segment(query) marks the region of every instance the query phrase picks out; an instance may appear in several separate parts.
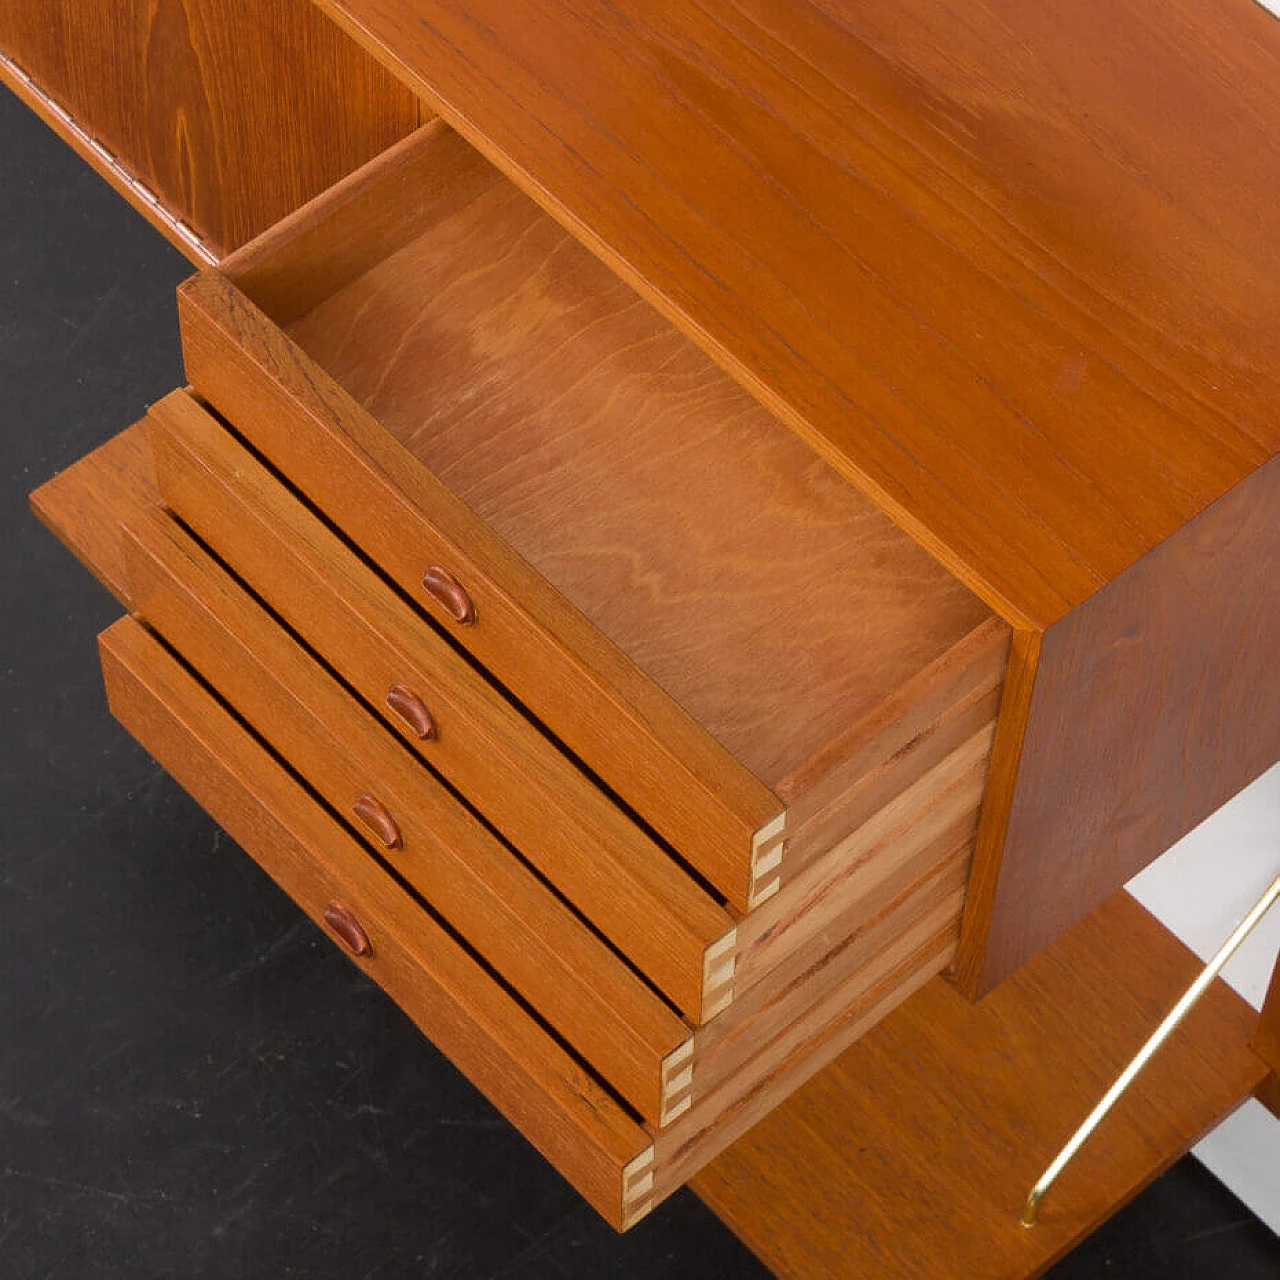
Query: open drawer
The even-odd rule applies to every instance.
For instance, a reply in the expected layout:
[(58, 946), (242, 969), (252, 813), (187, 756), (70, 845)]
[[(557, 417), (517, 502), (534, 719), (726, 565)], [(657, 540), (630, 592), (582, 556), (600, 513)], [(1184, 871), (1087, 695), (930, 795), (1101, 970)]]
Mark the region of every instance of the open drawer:
[[(43, 519), (169, 647), (138, 641), (155, 670), (175, 660), (276, 765), (249, 770), (257, 778), (284, 768), (313, 809), (344, 834), (332, 854), (318, 841), (308, 855), (318, 873), (346, 877), (357, 852), (371, 869), (362, 901), (376, 915), (409, 903), (422, 914), (420, 936), (407, 915), (396, 927), (401, 942), (431, 974), (441, 936), (468, 958), (450, 970), (451, 991), (466, 1003), (498, 1001), (521, 1039), (548, 1056), (493, 1081), (487, 1049), (455, 1053), (451, 1022), (439, 1042), (616, 1225), (628, 1225), (683, 1183), (878, 1020), (954, 958), (990, 734), (977, 733), (768, 901), (736, 919), (708, 955), (725, 1002), (698, 1023), (663, 997), (632, 953), (609, 945), (606, 934), (492, 824), (472, 794), (450, 787), (385, 714), (381, 680), (362, 689), (345, 646), (351, 614), (334, 584), (355, 592), (366, 615), (395, 637), (417, 680), (442, 681), (432, 625), (336, 543), (335, 536), (184, 392), (155, 408), (150, 422), (129, 429), (38, 490), (32, 501)], [(566, 1058), (581, 1096), (644, 1135), (648, 1146), (601, 1169), (597, 1135), (557, 1085)], [(225, 809), (201, 773), (152, 749), (237, 836), (238, 809)], [(499, 717), (511, 752), (536, 751), (532, 721)], [(198, 512), (218, 543), (207, 545), (162, 502), (162, 493), (176, 495), (181, 510)], [(343, 632), (339, 646), (296, 601), (314, 596)], [(416, 1018), (398, 971), (369, 969)], [(465, 717), (441, 719), (440, 742), (469, 733)], [(275, 875), (277, 850), (240, 836)], [(357, 936), (340, 919), (329, 926), (344, 940)], [(126, 720), (149, 746), (145, 722)], [(306, 884), (302, 906), (317, 910)], [(264, 555), (279, 573), (260, 572)]]
[(184, 350), (190, 383), (236, 430), (621, 799), (733, 910), (742, 913), (766, 901), (982, 733), (994, 723), (1008, 647), (1008, 629), (885, 517), (446, 126), (436, 120), (179, 292)]

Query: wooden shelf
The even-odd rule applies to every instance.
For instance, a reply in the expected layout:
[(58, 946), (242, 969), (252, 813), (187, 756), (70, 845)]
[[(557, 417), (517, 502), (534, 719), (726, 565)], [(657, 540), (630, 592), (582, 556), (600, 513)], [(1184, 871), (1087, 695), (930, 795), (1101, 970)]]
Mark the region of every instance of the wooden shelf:
[(1219, 980), (1052, 1191), (1034, 1231), (1021, 1228), (1017, 1218), (1031, 1184), (1195, 975), (1201, 962), (1126, 893), (1121, 891), (977, 1006), (966, 1001), (941, 977), (921, 990), (743, 1138), (693, 1182), (698, 1195), (779, 1275), (791, 1279), (854, 1275), (870, 1280), (929, 1280), (960, 1274), (991, 1280), (1038, 1275), (1163, 1171), (1266, 1080), (1269, 1068), (1247, 1046), (1258, 1015)]

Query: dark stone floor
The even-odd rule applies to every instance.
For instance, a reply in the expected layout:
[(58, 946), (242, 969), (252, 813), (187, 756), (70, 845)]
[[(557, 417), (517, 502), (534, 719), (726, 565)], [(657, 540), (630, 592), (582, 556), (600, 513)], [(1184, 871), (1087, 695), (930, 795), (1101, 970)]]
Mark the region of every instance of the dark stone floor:
[[(106, 714), (93, 638), (119, 609), (27, 513), (26, 492), (131, 421), (181, 379), (172, 294), (188, 265), (29, 113), (0, 89), (0, 477), (0, 713), (4, 727), (0, 786), (0, 1278), (78, 1280), (82, 1277), (394, 1280), (401, 1277), (640, 1277), (651, 1280), (765, 1276), (748, 1252), (689, 1194), (678, 1195), (631, 1235), (617, 1239), (390, 1004), (350, 966)], [(1183, 1162), (1053, 1272), (1054, 1280), (1214, 1276), (1222, 1280), (1274, 1280), (1280, 1273), (1278, 1242), (1192, 1161)]]

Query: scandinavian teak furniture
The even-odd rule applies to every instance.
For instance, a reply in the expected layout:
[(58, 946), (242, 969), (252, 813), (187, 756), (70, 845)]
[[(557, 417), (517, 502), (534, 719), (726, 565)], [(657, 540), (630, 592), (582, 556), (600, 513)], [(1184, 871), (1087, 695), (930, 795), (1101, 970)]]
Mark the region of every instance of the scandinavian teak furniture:
[(1023, 1276), (1038, 1273), (1250, 1094), (1278, 1101), (1280, 995), (1261, 1019), (1219, 983), (1026, 1230), (1016, 1220), (1029, 1184), (1196, 970), (1193, 958), (1119, 886), (1280, 756), (1280, 264), (1280, 26), (1246, 0), (1092, 1), (1052, 11), (1031, 3), (561, 0), (0, 0), (2, 76), (200, 267), (177, 299), (189, 385), (33, 496), (35, 510), (116, 594), (130, 614), (100, 640), (115, 714), (617, 1228), (629, 1228), (686, 1181), (782, 1275)]

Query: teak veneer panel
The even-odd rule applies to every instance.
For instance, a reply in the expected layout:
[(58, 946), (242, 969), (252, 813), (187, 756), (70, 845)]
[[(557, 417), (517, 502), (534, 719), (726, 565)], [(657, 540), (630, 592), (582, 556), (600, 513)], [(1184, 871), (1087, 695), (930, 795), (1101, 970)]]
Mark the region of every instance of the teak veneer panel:
[(326, 907), (335, 900), (354, 912), (372, 940), (372, 953), (353, 961), (369, 974), (446, 1054), (612, 1224), (621, 1227), (628, 1165), (651, 1149), (650, 1139), (608, 1094), (367, 856), (358, 844), (142, 625), (128, 618), (105, 632), (100, 641), (111, 710), (151, 753), (323, 929)]
[[(132, 177), (144, 184), (171, 217), (188, 224), (215, 258), (252, 238), (418, 125), (431, 112), (307, 0), (0, 0), (0, 54), (13, 60), (90, 138), (106, 148)], [(116, 183), (144, 213), (152, 214), (151, 204), (126, 184)], [(102, 157), (72, 139), (88, 160), (102, 170)], [(16, 77), (7, 77), (37, 111), (42, 109)], [(191, 254), (191, 245), (174, 238), (178, 247)], [(44, 111), (56, 129), (60, 120)]]
[(196, 389), (417, 599), (427, 546), (441, 545), (477, 600), (477, 623), (453, 633), (740, 910), (754, 905), (785, 884), (789, 807), (805, 821), (890, 758), (925, 742), (927, 725), (1004, 665), (1008, 631), (966, 590), (450, 130), (436, 121), (223, 265), (226, 274), (207, 272), (179, 291), (188, 373)]
[(1202, 966), (1197, 958), (1123, 892), (1071, 930), (978, 1005), (969, 1004), (946, 980), (935, 980), (897, 1009), (695, 1178), (693, 1188), (764, 1261), (792, 1280), (850, 1275), (898, 1280), (934, 1280), (959, 1274), (993, 1280), (1018, 1280), (1038, 1274), (1146, 1185), (1258, 1086), (1267, 1068), (1246, 1045), (1256, 1014), (1219, 981), (1066, 1172), (1042, 1207), (1038, 1226), (1028, 1232), (1017, 1219), (1031, 1184)]
[[(1117, 595), (1140, 609), (1149, 580), (1135, 568), (1280, 451), (1280, 280), (1274, 251), (1280, 224), (1280, 27), (1252, 0), (1176, 1), (1157, 10), (1138, 0), (1087, 0), (1063, 10), (999, 0), (977, 12), (960, 0), (795, 0), (677, 0), (676, 4), (411, 0), (320, 0), (324, 7), (497, 165), (1017, 628), (966, 928), (960, 977), (970, 995), (989, 989), (1276, 758), (1271, 749), (1222, 751), (1181, 798), (1182, 769), (1162, 745), (1123, 796), (1114, 772), (1102, 781), (1100, 839), (1077, 873), (1078, 796), (1032, 789), (1047, 771), (1083, 777), (1095, 763), (1088, 732), (1045, 750), (1045, 727), (1081, 713), (1105, 738), (1166, 743), (1229, 706), (1237, 687), (1219, 662), (1192, 686), (1150, 678), (1171, 651), (1179, 678), (1197, 679), (1196, 586), (1172, 579), (1167, 651), (1109, 631)], [(1120, 650), (1134, 659), (1122, 715), (1113, 688), (1088, 684), (1090, 664)], [(1234, 664), (1267, 674), (1265, 642)], [(1036, 921), (1022, 908), (1030, 884), (1049, 915)], [(1065, 835), (1042, 845), (1046, 825), (1023, 821), (1029, 807)], [(1113, 603), (1072, 619), (1108, 583)], [(1241, 571), (1228, 554), (1220, 567), (1226, 583)]]
[[(1276, 572), (1280, 559), (1280, 461), (1278, 456), (1239, 484), (1046, 633), (1041, 646), (1039, 674), (1030, 696), (1002, 864), (978, 860), (961, 963), (963, 978), (978, 990), (991, 986), (1275, 763), (1280, 757), (1280, 606)], [(993, 777), (1003, 772), (998, 738)], [(994, 923), (984, 932), (979, 923), (985, 914)]]

